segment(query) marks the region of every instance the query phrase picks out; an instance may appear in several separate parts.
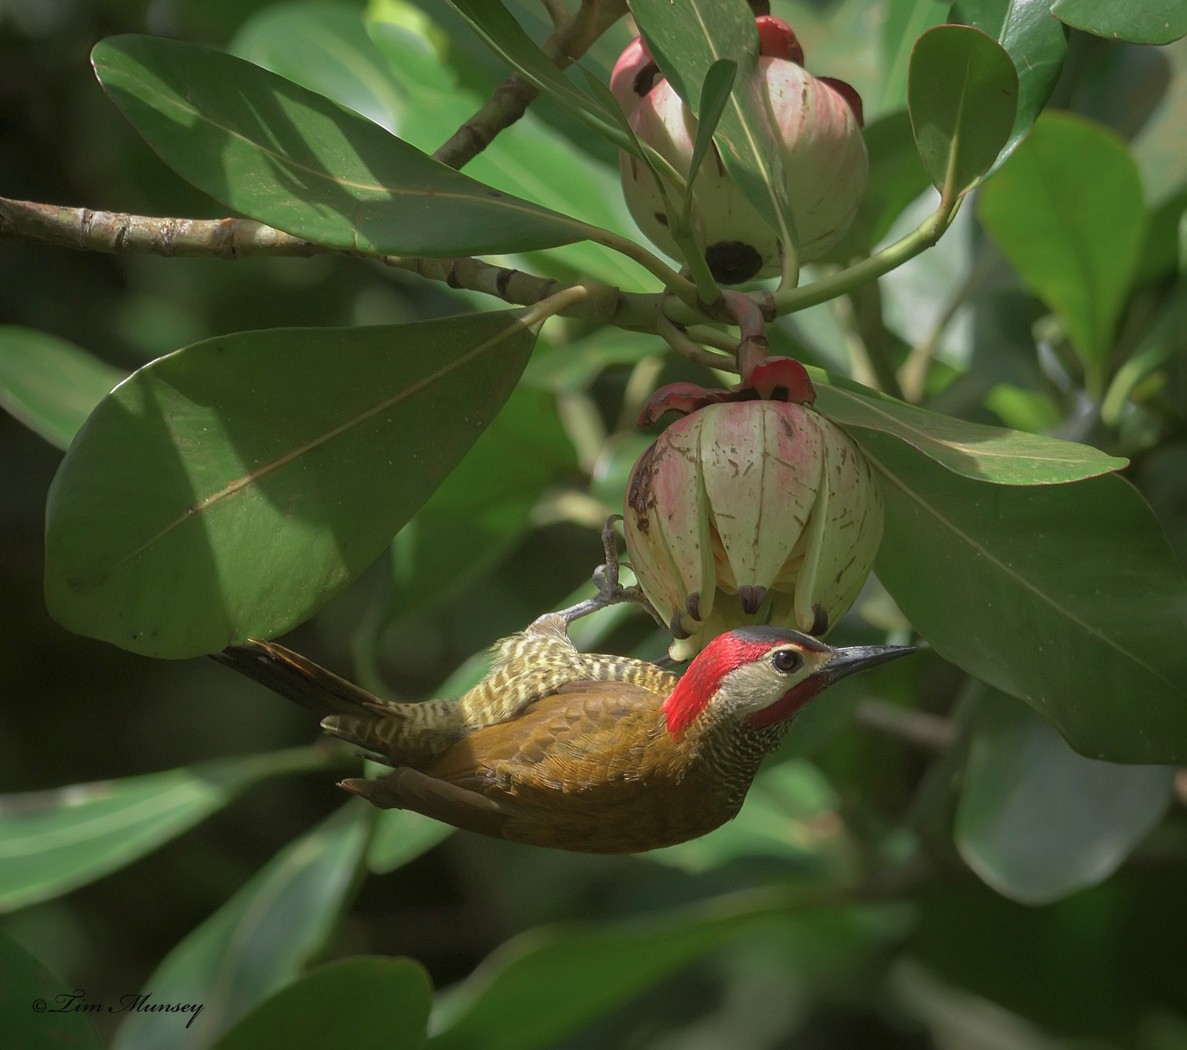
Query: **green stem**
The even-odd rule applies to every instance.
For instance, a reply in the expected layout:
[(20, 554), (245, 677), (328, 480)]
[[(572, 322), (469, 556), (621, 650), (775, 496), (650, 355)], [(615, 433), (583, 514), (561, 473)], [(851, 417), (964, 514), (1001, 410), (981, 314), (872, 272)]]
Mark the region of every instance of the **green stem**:
[(525, 327), (537, 328), (549, 318), (580, 302), (587, 300), (590, 295), (589, 290), (580, 284), (564, 288), (550, 296), (520, 311), (519, 316)]
[(708, 350), (694, 341), (683, 331), (661, 314), (657, 322), (657, 334), (667, 342), (670, 347), (682, 356), (711, 368), (718, 369), (734, 370), (737, 366), (733, 356), (728, 357)]
[(589, 239), (621, 254), (638, 263), (659, 279), (666, 289), (685, 303), (694, 308), (698, 298), (697, 288), (694, 284), (641, 245), (631, 239), (598, 227), (589, 226)]
[(733, 356), (736, 352), (738, 340), (736, 336), (728, 331), (703, 325), (691, 326), (685, 330), (687, 335), (690, 339), (707, 347), (711, 347)]
[(858, 287), (887, 273), (934, 245), (953, 220), (959, 204), (959, 200), (949, 204), (942, 202), (939, 208), (911, 233), (874, 255), (844, 270), (804, 287), (777, 291), (774, 296), (776, 313), (780, 316), (814, 306), (850, 292)]

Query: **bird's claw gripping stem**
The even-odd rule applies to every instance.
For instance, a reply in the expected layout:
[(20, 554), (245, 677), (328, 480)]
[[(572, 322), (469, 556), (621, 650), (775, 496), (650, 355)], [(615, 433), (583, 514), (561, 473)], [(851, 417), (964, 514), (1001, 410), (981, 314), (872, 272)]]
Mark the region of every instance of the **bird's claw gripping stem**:
[(594, 569), (593, 580), (598, 589), (595, 595), (563, 610), (540, 617), (536, 622), (559, 620), (565, 628), (574, 621), (605, 608), (625, 602), (636, 602), (656, 616), (649, 603), (638, 586), (624, 587), (619, 580), (619, 561), (616, 525), (623, 517), (616, 514), (607, 518), (601, 532), (605, 558), (605, 562)]

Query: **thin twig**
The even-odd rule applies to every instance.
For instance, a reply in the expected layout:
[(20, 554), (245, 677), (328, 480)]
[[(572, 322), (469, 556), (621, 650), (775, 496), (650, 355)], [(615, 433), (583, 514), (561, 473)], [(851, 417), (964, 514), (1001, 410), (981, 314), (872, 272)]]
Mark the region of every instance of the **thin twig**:
[(554, 28), (560, 28), (570, 17), (568, 10), (560, 0), (542, 0), (542, 5), (546, 10), (553, 24)]
[(733, 358), (708, 350), (691, 339), (680, 328), (664, 317), (659, 317), (656, 332), (674, 350), (682, 356), (711, 368), (737, 371), (737, 365)]
[(213, 220), (160, 218), (0, 198), (0, 237), (9, 237), (78, 250), (160, 255), (169, 257), (198, 256), (231, 260), (252, 256), (312, 256), (333, 250), (252, 220), (228, 218)]
[[(498, 133), (518, 120), (539, 93), (539, 89), (514, 73), (496, 87), (487, 101), (433, 153), (435, 159), (456, 169), (461, 168), (489, 145)], [(542, 49), (553, 61), (561, 71), (586, 52), (595, 40), (627, 10), (625, 0), (583, 0), (578, 12), (556, 29), (542, 45)]]
[[(532, 305), (566, 287), (551, 279), (470, 257), (442, 258), (374, 254), (320, 245), (248, 219), (198, 220), (144, 216), (0, 198), (0, 237), (78, 250), (183, 257), (200, 257), (234, 260), (251, 257), (312, 256), (322, 254), (339, 254), (377, 261), (453, 287), (481, 292), (513, 305)], [(584, 300), (563, 311), (565, 315), (631, 329), (652, 330), (666, 298), (656, 293), (625, 293), (613, 286), (582, 282), (587, 294)]]

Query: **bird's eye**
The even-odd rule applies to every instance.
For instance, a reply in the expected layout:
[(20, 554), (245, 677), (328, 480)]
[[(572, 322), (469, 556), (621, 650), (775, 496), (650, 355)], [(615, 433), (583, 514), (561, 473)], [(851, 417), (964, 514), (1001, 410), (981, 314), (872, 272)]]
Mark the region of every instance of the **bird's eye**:
[(802, 655), (797, 651), (789, 649), (783, 649), (775, 652), (772, 656), (772, 664), (775, 670), (782, 674), (792, 673), (800, 669), (803, 663)]

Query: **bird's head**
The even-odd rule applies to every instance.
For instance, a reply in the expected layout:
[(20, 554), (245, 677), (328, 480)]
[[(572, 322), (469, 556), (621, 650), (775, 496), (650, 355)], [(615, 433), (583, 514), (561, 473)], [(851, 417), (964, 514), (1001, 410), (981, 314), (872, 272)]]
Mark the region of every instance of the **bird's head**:
[(840, 678), (913, 652), (914, 647), (886, 646), (863, 646), (835, 649), (811, 636), (793, 630), (764, 626), (737, 628), (716, 637), (698, 654), (662, 706), (668, 732), (677, 737), (704, 712), (712, 708), (718, 716), (753, 729), (761, 729), (791, 718), (811, 699)]

